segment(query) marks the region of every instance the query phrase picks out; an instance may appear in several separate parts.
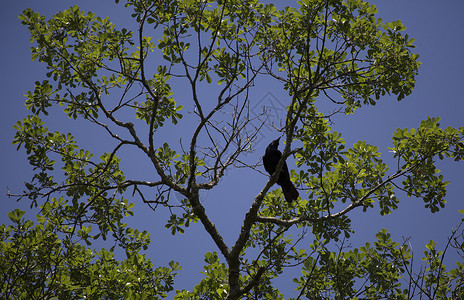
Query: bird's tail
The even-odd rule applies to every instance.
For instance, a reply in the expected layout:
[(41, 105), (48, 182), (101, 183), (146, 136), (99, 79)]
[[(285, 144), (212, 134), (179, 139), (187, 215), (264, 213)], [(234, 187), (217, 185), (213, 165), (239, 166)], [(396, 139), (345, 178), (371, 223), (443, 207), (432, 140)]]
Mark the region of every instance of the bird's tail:
[(299, 194), (298, 190), (295, 187), (291, 181), (287, 184), (282, 186), (282, 190), (286, 201), (289, 203), (291, 203), (298, 198)]

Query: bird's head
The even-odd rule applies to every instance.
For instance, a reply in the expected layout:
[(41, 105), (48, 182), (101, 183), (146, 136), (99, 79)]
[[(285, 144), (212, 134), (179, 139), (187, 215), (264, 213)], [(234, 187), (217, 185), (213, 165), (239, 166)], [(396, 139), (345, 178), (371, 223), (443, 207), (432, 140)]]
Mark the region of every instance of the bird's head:
[(278, 149), (280, 138), (279, 136), (279, 138), (271, 142), (268, 147), (270, 149)]

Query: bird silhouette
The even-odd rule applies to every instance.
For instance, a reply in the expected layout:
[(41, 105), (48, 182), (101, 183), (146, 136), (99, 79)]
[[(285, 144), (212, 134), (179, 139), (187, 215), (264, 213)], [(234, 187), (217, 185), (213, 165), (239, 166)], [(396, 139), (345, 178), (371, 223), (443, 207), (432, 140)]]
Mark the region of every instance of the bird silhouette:
[[(267, 147), (265, 154), (263, 157), (263, 162), (265, 170), (272, 176), (276, 170), (277, 165), (281, 158), (282, 154), (278, 149), (280, 137), (270, 143)], [(297, 190), (290, 179), (288, 168), (285, 161), (284, 164), (279, 175), (278, 179), (276, 183), (281, 186), (285, 199), (289, 203), (291, 203), (298, 198), (299, 194)]]

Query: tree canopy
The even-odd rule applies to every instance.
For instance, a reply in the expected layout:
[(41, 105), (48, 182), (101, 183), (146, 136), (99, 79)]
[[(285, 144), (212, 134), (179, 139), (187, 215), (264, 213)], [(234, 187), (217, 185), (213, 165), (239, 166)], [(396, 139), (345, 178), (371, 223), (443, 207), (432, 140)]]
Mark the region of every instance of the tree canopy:
[[(5, 298), (101, 298), (106, 299), (129, 298), (222, 299), (287, 299), (275, 281), (288, 269), (299, 269), (299, 275), (292, 279), (298, 294), (295, 299), (367, 299), (456, 298), (464, 293), (464, 266), (459, 262), (450, 269), (442, 263), (448, 245), (463, 255), (463, 230), (457, 226), (443, 252), (431, 240), (423, 257), (425, 268), (413, 269), (413, 253), (406, 241), (396, 243), (385, 229), (377, 233), (375, 243), (352, 249), (345, 244), (354, 233), (350, 216), (356, 209), (368, 214), (378, 209), (382, 215), (393, 213), (406, 195), (422, 199), (426, 209), (433, 213), (444, 207), (447, 183), (435, 162), (446, 159), (458, 162), (464, 160), (464, 128), (441, 128), (438, 117), (425, 119), (415, 128), (396, 129), (391, 149), (396, 163), (387, 166), (377, 146), (360, 141), (347, 148), (341, 134), (330, 128), (330, 116), (319, 111), (320, 103), (330, 103), (337, 114), (355, 114), (359, 107), (373, 105), (387, 94), (402, 100), (413, 91), (420, 64), (413, 43), (400, 21), (386, 22), (376, 16), (377, 8), (363, 0), (302, 0), (294, 7), (278, 7), (255, 0), (235, 1), (186, 0), (178, 1), (129, 0), (124, 3), (138, 30), (130, 30), (74, 6), (49, 18), (28, 8), (18, 17), (31, 33), (32, 59), (46, 64), (48, 79), (36, 82), (34, 89), (26, 94), (26, 106), (31, 114), (16, 123), (13, 144), (25, 150), (35, 175), (17, 197), (40, 209), (35, 222), (23, 218), (24, 212), (15, 209), (9, 215), (13, 225), (1, 225), (1, 295)], [(247, 154), (254, 151), (271, 112), (250, 113), (262, 77), (285, 90), (285, 118), (272, 126), (285, 142), (277, 170), (254, 196), (239, 200), (251, 203), (248, 212), (238, 220), (242, 227), (229, 244), (200, 199), (203, 192), (224, 187), (223, 179), (232, 168), (246, 168), (250, 176), (241, 184), (249, 184), (263, 169), (259, 161), (250, 161)], [(134, 202), (170, 216), (164, 227), (174, 235), (183, 233), (193, 223), (204, 228), (216, 247), (205, 252), (203, 276), (193, 289), (174, 289), (175, 277), (183, 268), (174, 260), (157, 267), (144, 252), (150, 244), (150, 233), (129, 227), (125, 218), (133, 214)], [(45, 122), (60, 112), (106, 133), (105, 153), (93, 153), (77, 143), (72, 133), (49, 130)], [(291, 178), (300, 192), (300, 199), (288, 205), (275, 183), (287, 157), (294, 157), (296, 165), (289, 165)], [(126, 148), (144, 158), (152, 176), (144, 179), (120, 169), (121, 161), (130, 161)], [(96, 250), (97, 245), (109, 243), (113, 246)]]

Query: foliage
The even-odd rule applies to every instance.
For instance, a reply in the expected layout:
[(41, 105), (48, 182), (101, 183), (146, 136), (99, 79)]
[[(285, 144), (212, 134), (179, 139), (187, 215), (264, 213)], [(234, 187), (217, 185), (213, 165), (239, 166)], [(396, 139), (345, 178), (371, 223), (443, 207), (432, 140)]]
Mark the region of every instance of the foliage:
[[(173, 288), (173, 278), (181, 267), (173, 261), (166, 267), (156, 267), (142, 253), (150, 243), (149, 234), (128, 227), (123, 218), (132, 214), (128, 196), (157, 211), (165, 209), (170, 215), (165, 226), (174, 234), (183, 233), (190, 224), (200, 222), (217, 247), (205, 255), (204, 278), (191, 290), (178, 290), (175, 299), (284, 299), (274, 281), (290, 267), (301, 267), (301, 276), (293, 280), (298, 296), (313, 299), (407, 299), (418, 296), (447, 298), (462, 295), (464, 272), (462, 263), (448, 271), (443, 264), (444, 252), (438, 251), (433, 241), (428, 245), (424, 260), (426, 268), (414, 273), (412, 252), (406, 243), (398, 244), (384, 229), (376, 235), (377, 241), (349, 251), (345, 243), (353, 233), (349, 214), (357, 208), (371, 214), (377, 205), (383, 215), (395, 211), (403, 194), (420, 198), (432, 213), (444, 207), (447, 183), (435, 165), (437, 159), (464, 160), (464, 128), (440, 128), (439, 118), (429, 118), (414, 129), (398, 129), (393, 135), (394, 166), (388, 166), (375, 146), (360, 140), (348, 149), (341, 135), (329, 127), (329, 116), (317, 111), (321, 101), (335, 105), (337, 113), (351, 114), (364, 105), (374, 105), (384, 95), (395, 95), (399, 101), (412, 92), (420, 64), (411, 39), (400, 21), (386, 22), (376, 16), (376, 7), (362, 0), (301, 0), (296, 7), (279, 8), (253, 0), (237, 1), (185, 0), (173, 1), (127, 0), (124, 5), (131, 10), (137, 30), (120, 29), (107, 18), (103, 19), (74, 6), (49, 18), (27, 8), (19, 18), (31, 32), (32, 58), (47, 65), (47, 80), (36, 81), (34, 90), (26, 94), (26, 106), (32, 113), (17, 124), (13, 144), (25, 150), (36, 173), (19, 198), (30, 198), (32, 206), (41, 206), (36, 223), (23, 219), (20, 210), (9, 213), (13, 225), (2, 227), (2, 298), (164, 298)], [(200, 192), (221, 187), (221, 180), (231, 167), (244, 167), (255, 172), (258, 164), (246, 160), (245, 154), (254, 148), (270, 113), (266, 111), (257, 116), (250, 115), (251, 94), (258, 77), (279, 85), (288, 93), (285, 118), (278, 129), (286, 137), (283, 157), (276, 171), (253, 199), (236, 240), (227, 245), (200, 201)], [(71, 133), (51, 132), (43, 119), (52, 117), (60, 106), (68, 117), (103, 130), (112, 141), (99, 157), (79, 146)], [(291, 170), (292, 178), (302, 192), (301, 197), (292, 207), (284, 203), (281, 190), (271, 190), (285, 158), (295, 154), (298, 171)], [(127, 148), (146, 159), (157, 181), (140, 179), (122, 170), (120, 162), (128, 159), (123, 152)], [(463, 233), (457, 227), (448, 243), (462, 253)], [(89, 248), (109, 239), (115, 242), (110, 249), (97, 251)], [(124, 250), (125, 260), (115, 260), (115, 249)], [(174, 131), (182, 139), (178, 144), (168, 138)], [(314, 239), (311, 243), (301, 243), (308, 234)], [(294, 140), (302, 147), (292, 149)]]
[(0, 225), (0, 235), (2, 239), (0, 246), (0, 257), (2, 285), (1, 294), (3, 299), (35, 299), (39, 298), (54, 299), (80, 299), (84, 298), (99, 299), (125, 299), (129, 298), (152, 299), (158, 299), (165, 298), (168, 292), (173, 289), (173, 279), (180, 267), (176, 262), (170, 262), (168, 267), (160, 267), (154, 268), (153, 263), (142, 254), (138, 253), (140, 248), (145, 248), (150, 240), (146, 232), (139, 232), (130, 228), (125, 228), (123, 238), (120, 242), (125, 251), (126, 259), (122, 261), (116, 260), (113, 252), (102, 249), (98, 251), (85, 247), (82, 242), (89, 244), (95, 237), (91, 236), (92, 226), (82, 226), (74, 232), (76, 225), (64, 225), (72, 221), (61, 213), (69, 207), (63, 199), (54, 199), (42, 206), (42, 211), (37, 217), (37, 223), (23, 219), (24, 212), (17, 209), (9, 213), (10, 220), (13, 224), (8, 226)]

